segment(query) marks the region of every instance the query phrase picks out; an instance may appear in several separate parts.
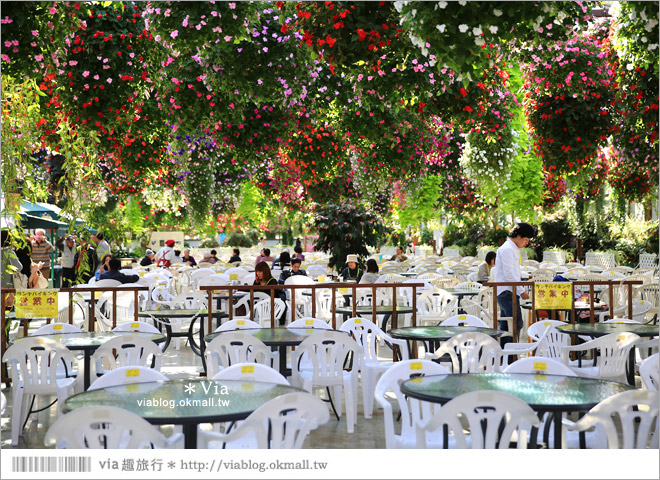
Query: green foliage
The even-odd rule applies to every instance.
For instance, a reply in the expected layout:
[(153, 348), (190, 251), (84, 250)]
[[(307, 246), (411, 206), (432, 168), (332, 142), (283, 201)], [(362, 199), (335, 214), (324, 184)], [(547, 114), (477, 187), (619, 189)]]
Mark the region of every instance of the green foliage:
[(366, 246), (379, 247), (384, 239), (386, 232), (385, 226), (380, 218), (361, 207), (356, 207), (352, 205), (345, 204), (343, 205), (332, 205), (320, 206), (317, 210), (314, 220), (314, 226), (318, 231), (319, 237), (315, 245), (316, 250), (330, 252), (329, 267), (335, 267), (339, 272), (345, 267), (346, 255), (351, 254), (357, 254), (360, 260), (364, 260), (370, 253)]
[(505, 241), (508, 235), (506, 230), (498, 226), (494, 228), (487, 229), (481, 241), (486, 245), (498, 246)]
[(249, 248), (255, 245), (251, 236), (246, 234), (236, 232), (228, 235), (223, 241), (223, 246), (230, 247), (238, 247)]
[(420, 245), (431, 245), (433, 238), (433, 233), (430, 229), (426, 228), (423, 228), (420, 233), (419, 242)]
[(572, 235), (572, 231), (568, 219), (568, 213), (564, 210), (559, 210), (553, 214), (546, 215), (540, 225), (539, 234), (535, 239), (535, 243), (540, 250), (556, 247), (560, 249), (564, 249), (569, 246)]
[(200, 248), (216, 248), (220, 246), (218, 242), (217, 238), (204, 238), (200, 243)]
[(437, 204), (440, 193), (440, 185), (443, 179), (438, 176), (429, 176), (420, 181), (421, 185), (417, 185), (418, 188), (413, 189), (409, 203), (399, 210), (399, 223), (404, 230), (409, 225), (415, 226), (430, 219), (437, 214)]

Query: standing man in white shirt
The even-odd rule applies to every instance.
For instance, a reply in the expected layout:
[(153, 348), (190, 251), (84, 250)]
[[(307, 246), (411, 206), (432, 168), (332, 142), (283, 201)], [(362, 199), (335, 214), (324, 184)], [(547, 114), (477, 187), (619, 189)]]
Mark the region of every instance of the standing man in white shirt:
[[(526, 223), (518, 223), (513, 229), (505, 243), (497, 250), (495, 262), (496, 269), (494, 279), (495, 282), (521, 282), (521, 265), (520, 248), (526, 247), (531, 239), (535, 236), (536, 232), (535, 228), (531, 225)], [(512, 286), (507, 287), (498, 287), (497, 301), (500, 308), (500, 315), (503, 317), (513, 317)], [(529, 295), (522, 286), (516, 287), (517, 303), (517, 331), (518, 337), (523, 326), (522, 314), (520, 306), (520, 299), (529, 299)], [(500, 321), (500, 329), (506, 331), (507, 327), (506, 321)], [(511, 339), (510, 335), (509, 337), (503, 337), (502, 340), (505, 344), (507, 339)]]

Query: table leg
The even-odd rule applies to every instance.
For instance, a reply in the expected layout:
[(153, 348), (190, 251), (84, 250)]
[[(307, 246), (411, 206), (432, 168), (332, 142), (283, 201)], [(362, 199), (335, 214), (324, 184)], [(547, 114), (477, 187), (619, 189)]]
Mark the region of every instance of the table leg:
[(197, 449), (197, 429), (198, 425), (193, 423), (191, 424), (185, 423), (187, 424), (183, 424), (184, 446), (185, 449)]
[(554, 424), (553, 426), (554, 430), (554, 449), (562, 449), (562, 412), (553, 412), (551, 416), (552, 420)]
[(635, 365), (635, 347), (630, 349), (629, 356), (626, 368), (627, 372), (627, 380), (630, 385), (635, 386), (635, 379), (634, 375)]
[(84, 391), (87, 391), (90, 385), (90, 368), (91, 360), (90, 362), (91, 356), (91, 350), (85, 350), (84, 353), (84, 378), (83, 376), (84, 382)]
[(286, 354), (287, 350), (285, 346), (279, 346), (279, 372), (285, 377), (287, 377)]

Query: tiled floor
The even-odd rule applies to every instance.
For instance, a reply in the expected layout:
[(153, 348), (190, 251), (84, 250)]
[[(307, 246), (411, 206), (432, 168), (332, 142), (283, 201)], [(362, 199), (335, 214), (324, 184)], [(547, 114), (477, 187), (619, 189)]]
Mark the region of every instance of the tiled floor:
[[(355, 433), (348, 435), (346, 426), (345, 413), (338, 422), (332, 413), (328, 422), (312, 432), (307, 439), (304, 447), (309, 448), (351, 449), (356, 448), (385, 448), (382, 411), (376, 407), (372, 419), (365, 419), (363, 415), (361, 396), (360, 391), (359, 400), (359, 408)], [(194, 354), (190, 348), (182, 342), (181, 350), (176, 351), (173, 344), (169, 346), (163, 358), (161, 371), (171, 379), (199, 378), (199, 374), (202, 370), (201, 358)], [(49, 427), (57, 417), (57, 406), (53, 405), (47, 410), (38, 414), (32, 414), (19, 440), (18, 446), (13, 448), (45, 448), (44, 443), (45, 435)], [(12, 407), (11, 388), (2, 383), (2, 391), (7, 398), (8, 404), (1, 421), (1, 448), (11, 448), (11, 415)], [(172, 428), (164, 427), (165, 434), (171, 434)], [(44, 397), (40, 397), (45, 407), (48, 403)]]

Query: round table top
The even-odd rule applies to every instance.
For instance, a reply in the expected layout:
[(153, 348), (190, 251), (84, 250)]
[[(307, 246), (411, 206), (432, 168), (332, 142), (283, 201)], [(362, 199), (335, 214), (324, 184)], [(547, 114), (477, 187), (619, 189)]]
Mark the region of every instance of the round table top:
[(449, 293), (453, 295), (460, 296), (470, 296), (477, 295), (479, 294), (481, 290), (470, 290), (466, 289), (448, 288), (442, 288), (442, 290), (444, 290)]
[(271, 346), (293, 346), (298, 345), (309, 336), (327, 331), (326, 329), (302, 328), (296, 328), (277, 327), (273, 328), (260, 328), (230, 330), (222, 332), (214, 332), (204, 336), (205, 342), (210, 342), (223, 333), (230, 333), (239, 332), (248, 334), (253, 336), (261, 341), (265, 344)]
[[(376, 314), (391, 314), (394, 310), (392, 305), (380, 305), (376, 307)], [(373, 310), (373, 306), (356, 306), (356, 314), (372, 314)], [(353, 314), (353, 307), (336, 307), (336, 313), (345, 314)], [(397, 314), (403, 314), (412, 313), (412, 308), (404, 306), (397, 306), (396, 309)]]
[(389, 330), (388, 334), (394, 338), (409, 340), (447, 340), (459, 334), (463, 333), (474, 332), (483, 333), (492, 337), (500, 337), (504, 332), (492, 328), (468, 326), (416, 326), (414, 327), (406, 327)]
[[(208, 310), (204, 309), (201, 310), (197, 309), (164, 309), (160, 310), (150, 310), (140, 311), (138, 314), (139, 317), (145, 317), (152, 316), (160, 318), (192, 317), (198, 314), (202, 316), (208, 315)], [(219, 316), (222, 317), (228, 316), (228, 314), (218, 310), (214, 310), (211, 314), (215, 317)]]
[(497, 373), (465, 374), (431, 375), (411, 379), (401, 383), (401, 392), (413, 398), (438, 403), (444, 403), (462, 394), (475, 391), (498, 391), (515, 395), (535, 409), (570, 411), (587, 411), (600, 402), (614, 395), (635, 388), (629, 385), (598, 379), (557, 375)]
[[(57, 341), (66, 347), (71, 350), (94, 350), (110, 340), (119, 336), (132, 335), (138, 336), (152, 341), (156, 343), (161, 343), (166, 340), (166, 336), (162, 334), (138, 332), (96, 332), (57, 333), (59, 334), (36, 335), (33, 337), (48, 338)], [(34, 338), (32, 337), (23, 337), (15, 341), (25, 338)]]
[(64, 402), (63, 411), (68, 412), (85, 406), (116, 406), (130, 411), (144, 418), (152, 424), (177, 424), (231, 421), (243, 419), (266, 402), (284, 394), (302, 391), (296, 387), (262, 382), (248, 382), (232, 380), (187, 379), (123, 385), (88, 391), (71, 396)]
[(642, 337), (647, 337), (660, 336), (660, 328), (656, 325), (652, 325), (617, 322), (618, 323), (594, 323), (593, 325), (588, 323), (579, 324), (563, 325), (556, 328), (564, 333), (584, 335), (598, 337), (614, 333), (621, 333), (628, 332), (636, 334)]

